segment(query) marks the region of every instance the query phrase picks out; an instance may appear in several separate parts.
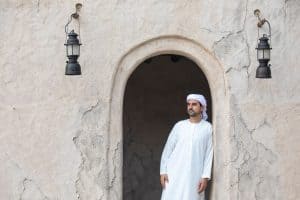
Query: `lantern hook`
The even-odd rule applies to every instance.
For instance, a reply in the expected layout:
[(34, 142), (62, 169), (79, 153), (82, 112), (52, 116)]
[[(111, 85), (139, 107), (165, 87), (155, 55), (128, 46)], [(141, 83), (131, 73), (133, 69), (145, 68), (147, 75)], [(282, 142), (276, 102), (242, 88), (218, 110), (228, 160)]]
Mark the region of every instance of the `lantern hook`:
[[(71, 14), (66, 25), (65, 26), (66, 39), (67, 41), (67, 36), (69, 32), (68, 29), (69, 25), (72, 21), (73, 17), (75, 19), (79, 19), (79, 13), (82, 7), (82, 4), (81, 3), (77, 3), (75, 6), (75, 12)], [(78, 23), (79, 25), (78, 24), (79, 34), (79, 40), (81, 40), (80, 37), (80, 23)]]
[(261, 13), (259, 9), (255, 9), (254, 11), (254, 15), (258, 18), (258, 22), (257, 24), (258, 30), (257, 41), (259, 38), (259, 29), (263, 27), (262, 26), (266, 23), (267, 23), (269, 31), (269, 35), (268, 36), (270, 40), (270, 46), (271, 44), (271, 26), (268, 20), (264, 18), (262, 20), (261, 15)]

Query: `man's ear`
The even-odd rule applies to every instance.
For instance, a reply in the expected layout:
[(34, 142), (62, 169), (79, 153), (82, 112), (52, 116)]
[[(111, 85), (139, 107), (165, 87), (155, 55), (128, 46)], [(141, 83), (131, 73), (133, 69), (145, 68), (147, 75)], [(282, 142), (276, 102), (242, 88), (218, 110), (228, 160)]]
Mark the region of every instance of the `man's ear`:
[(200, 108), (201, 112), (202, 112), (204, 108), (203, 107), (200, 103)]

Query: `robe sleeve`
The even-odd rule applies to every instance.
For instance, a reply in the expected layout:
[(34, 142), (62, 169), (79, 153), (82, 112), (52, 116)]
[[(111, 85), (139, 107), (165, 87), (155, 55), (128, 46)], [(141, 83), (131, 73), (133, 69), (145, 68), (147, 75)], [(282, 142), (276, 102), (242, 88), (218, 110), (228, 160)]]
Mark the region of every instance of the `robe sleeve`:
[(160, 166), (160, 174), (167, 174), (167, 162), (171, 155), (176, 145), (177, 141), (177, 123), (172, 129), (169, 135), (162, 154)]
[(206, 178), (210, 179), (211, 177), (211, 172), (213, 156), (213, 152), (212, 135), (212, 127), (210, 126), (208, 130), (209, 131), (207, 141), (205, 156), (204, 161), (203, 171), (202, 178)]

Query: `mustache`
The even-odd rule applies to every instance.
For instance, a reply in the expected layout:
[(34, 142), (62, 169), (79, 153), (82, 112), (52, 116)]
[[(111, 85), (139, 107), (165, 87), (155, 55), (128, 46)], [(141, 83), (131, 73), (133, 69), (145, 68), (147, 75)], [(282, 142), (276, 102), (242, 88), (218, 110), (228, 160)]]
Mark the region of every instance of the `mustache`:
[(188, 109), (187, 111), (189, 115), (194, 115), (195, 113), (196, 112), (192, 109)]

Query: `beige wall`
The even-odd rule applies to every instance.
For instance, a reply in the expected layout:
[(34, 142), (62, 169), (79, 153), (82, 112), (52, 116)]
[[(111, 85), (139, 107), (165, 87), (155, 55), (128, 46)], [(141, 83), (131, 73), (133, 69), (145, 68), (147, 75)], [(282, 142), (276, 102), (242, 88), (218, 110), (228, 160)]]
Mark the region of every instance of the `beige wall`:
[[(0, 67), (0, 161), (0, 199), (120, 199), (121, 194), (122, 150), (122, 128), (121, 119), (123, 95), (127, 80), (132, 72), (145, 58), (162, 53), (179, 53), (193, 60), (204, 72), (211, 87), (214, 108), (213, 113), (215, 154), (214, 185), (212, 199), (243, 199), (284, 199), (293, 200), (299, 198), (300, 176), (296, 168), (300, 164), (299, 131), (300, 112), (299, 69), (299, 46), (300, 2), (296, 0), (199, 1), (155, 1), (114, 1), (82, 1), (83, 5), (80, 20), (81, 37), (83, 45), (80, 59), (83, 75), (79, 77), (68, 77), (64, 75), (65, 60), (64, 27), (77, 2), (57, 0), (16, 1), (0, 0)], [(257, 36), (256, 21), (252, 11), (258, 7), (272, 25), (272, 80), (255, 80), (255, 72), (257, 65), (255, 48)]]

